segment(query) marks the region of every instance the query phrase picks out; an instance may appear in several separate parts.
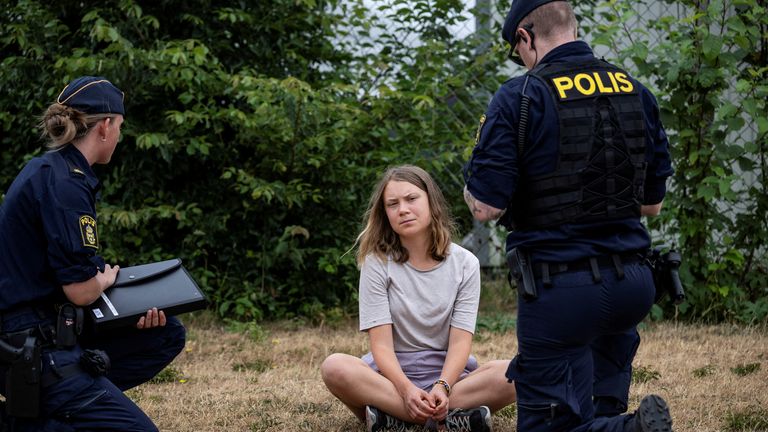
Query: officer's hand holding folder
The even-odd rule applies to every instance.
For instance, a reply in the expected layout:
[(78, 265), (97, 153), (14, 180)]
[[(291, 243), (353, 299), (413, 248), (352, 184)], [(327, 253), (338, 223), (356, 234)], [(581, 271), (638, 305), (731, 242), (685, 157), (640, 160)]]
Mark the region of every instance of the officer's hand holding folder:
[(119, 327), (135, 325), (141, 317), (154, 307), (165, 312), (166, 315), (175, 315), (205, 308), (207, 304), (207, 299), (182, 264), (180, 258), (130, 267), (121, 268), (117, 276), (115, 284), (103, 292), (98, 300), (86, 308), (96, 330), (103, 330)]

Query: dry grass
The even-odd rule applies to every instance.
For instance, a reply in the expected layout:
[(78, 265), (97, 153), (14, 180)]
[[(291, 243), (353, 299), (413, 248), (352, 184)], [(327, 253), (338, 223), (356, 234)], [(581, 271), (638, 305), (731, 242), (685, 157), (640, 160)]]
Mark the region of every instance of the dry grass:
[[(243, 326), (235, 332), (205, 315), (187, 318), (190, 338), (186, 349), (157, 381), (130, 391), (129, 395), (149, 414), (163, 431), (363, 431), (362, 427), (345, 408), (326, 391), (319, 376), (318, 366), (329, 353), (340, 351), (358, 355), (367, 351), (367, 339), (355, 329), (356, 323), (351, 321), (333, 328), (285, 322), (258, 326)], [(693, 326), (668, 324), (644, 325), (641, 330), (643, 341), (635, 361), (636, 381), (631, 390), (631, 410), (637, 405), (641, 396), (650, 392), (661, 394), (671, 404), (677, 432), (738, 431), (768, 430), (768, 363), (768, 332), (762, 329), (727, 326)], [(499, 332), (514, 323), (510, 316), (492, 314), (475, 340), (474, 351), (480, 361), (497, 358), (510, 358), (516, 350), (514, 331)], [(494, 417), (495, 431), (515, 431), (514, 409), (507, 408)]]
[[(129, 395), (153, 418), (162, 431), (344, 431), (361, 432), (365, 429), (348, 410), (325, 389), (319, 374), (319, 364), (333, 351), (361, 355), (368, 350), (367, 338), (356, 330), (356, 319), (334, 325), (313, 326), (294, 321), (257, 325), (252, 323), (228, 326), (204, 314), (182, 316), (188, 328), (188, 347), (157, 380), (130, 391)], [(636, 358), (630, 397), (630, 410), (634, 409), (643, 395), (653, 392), (662, 395), (670, 404), (677, 432), (731, 432), (768, 431), (768, 328), (664, 324), (642, 324), (640, 332), (643, 340)], [(496, 277), (484, 281), (480, 317), (472, 351), (480, 361), (511, 358), (517, 350), (514, 324), (515, 294)], [(509, 406), (494, 416), (494, 431), (515, 432), (515, 409)]]

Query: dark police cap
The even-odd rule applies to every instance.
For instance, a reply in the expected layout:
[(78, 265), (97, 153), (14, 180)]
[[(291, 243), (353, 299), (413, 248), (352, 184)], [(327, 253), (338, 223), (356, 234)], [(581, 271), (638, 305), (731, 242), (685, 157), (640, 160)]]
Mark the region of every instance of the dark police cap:
[(125, 115), (123, 101), (124, 97), (124, 93), (106, 79), (102, 77), (84, 76), (75, 79), (68, 84), (62, 91), (58, 97), (56, 102), (70, 107), (87, 114), (97, 114), (108, 113)]
[(522, 20), (535, 9), (545, 4), (552, 2), (557, 0), (514, 0), (505, 21), (502, 31), (502, 38), (514, 46), (514, 36), (519, 25)]

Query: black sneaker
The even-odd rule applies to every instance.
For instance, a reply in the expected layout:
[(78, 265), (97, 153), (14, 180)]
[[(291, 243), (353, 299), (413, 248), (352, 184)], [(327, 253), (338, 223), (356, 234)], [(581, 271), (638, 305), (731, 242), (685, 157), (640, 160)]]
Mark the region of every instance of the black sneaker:
[(409, 426), (406, 422), (388, 414), (372, 406), (366, 406), (366, 428), (367, 432), (389, 431), (396, 432), (405, 432)]
[(663, 398), (657, 395), (652, 394), (644, 397), (641, 401), (639, 407), (635, 412), (634, 421), (634, 432), (671, 432), (672, 419), (667, 405)]
[(445, 420), (446, 430), (450, 432), (492, 432), (492, 423), (490, 409), (486, 406), (482, 406), (472, 409), (455, 409), (449, 413)]

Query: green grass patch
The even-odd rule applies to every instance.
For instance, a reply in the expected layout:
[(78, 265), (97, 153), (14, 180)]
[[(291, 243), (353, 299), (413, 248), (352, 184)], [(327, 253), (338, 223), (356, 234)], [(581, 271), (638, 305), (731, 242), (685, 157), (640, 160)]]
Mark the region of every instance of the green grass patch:
[(499, 270), (494, 271), (484, 270), (481, 278), (482, 282), (481, 294), (479, 310), (479, 316), (498, 314), (515, 312), (517, 307), (517, 290), (511, 287), (506, 277), (507, 269)]
[(648, 366), (635, 366), (632, 371), (632, 383), (644, 383), (655, 380), (659, 379), (661, 376), (660, 372), (657, 371)]
[(180, 370), (175, 368), (171, 366), (168, 366), (161, 371), (154, 377), (147, 382), (154, 384), (160, 384), (176, 382), (185, 382), (186, 380)]
[(708, 376), (713, 375), (716, 369), (714, 365), (707, 365), (700, 368), (694, 369), (692, 373), (694, 377), (699, 378), (703, 378)]
[(478, 316), (477, 323), (477, 327), (478, 331), (485, 331), (497, 334), (504, 334), (511, 331), (515, 331), (516, 327), (516, 319), (512, 314), (496, 312), (498, 313), (487, 314)]
[(517, 404), (513, 403), (509, 405), (508, 405), (500, 410), (493, 414), (495, 417), (511, 419), (516, 418), (516, 405)]
[(724, 432), (743, 432), (764, 431), (768, 430), (768, 409), (757, 406), (751, 406), (743, 410), (735, 412), (729, 412), (725, 420)]
[(282, 428), (283, 424), (282, 421), (275, 416), (268, 413), (260, 413), (256, 422), (250, 425), (250, 430), (253, 432), (261, 432), (270, 429), (278, 428), (277, 430), (285, 430)]
[(254, 321), (243, 322), (234, 320), (225, 319), (227, 331), (244, 334), (252, 341), (256, 343), (260, 343), (264, 341), (268, 338), (268, 331), (264, 330), (264, 328)]
[(759, 363), (751, 363), (747, 364), (740, 364), (735, 367), (731, 368), (731, 371), (735, 374), (739, 376), (746, 376), (755, 373), (760, 370), (761, 364)]

